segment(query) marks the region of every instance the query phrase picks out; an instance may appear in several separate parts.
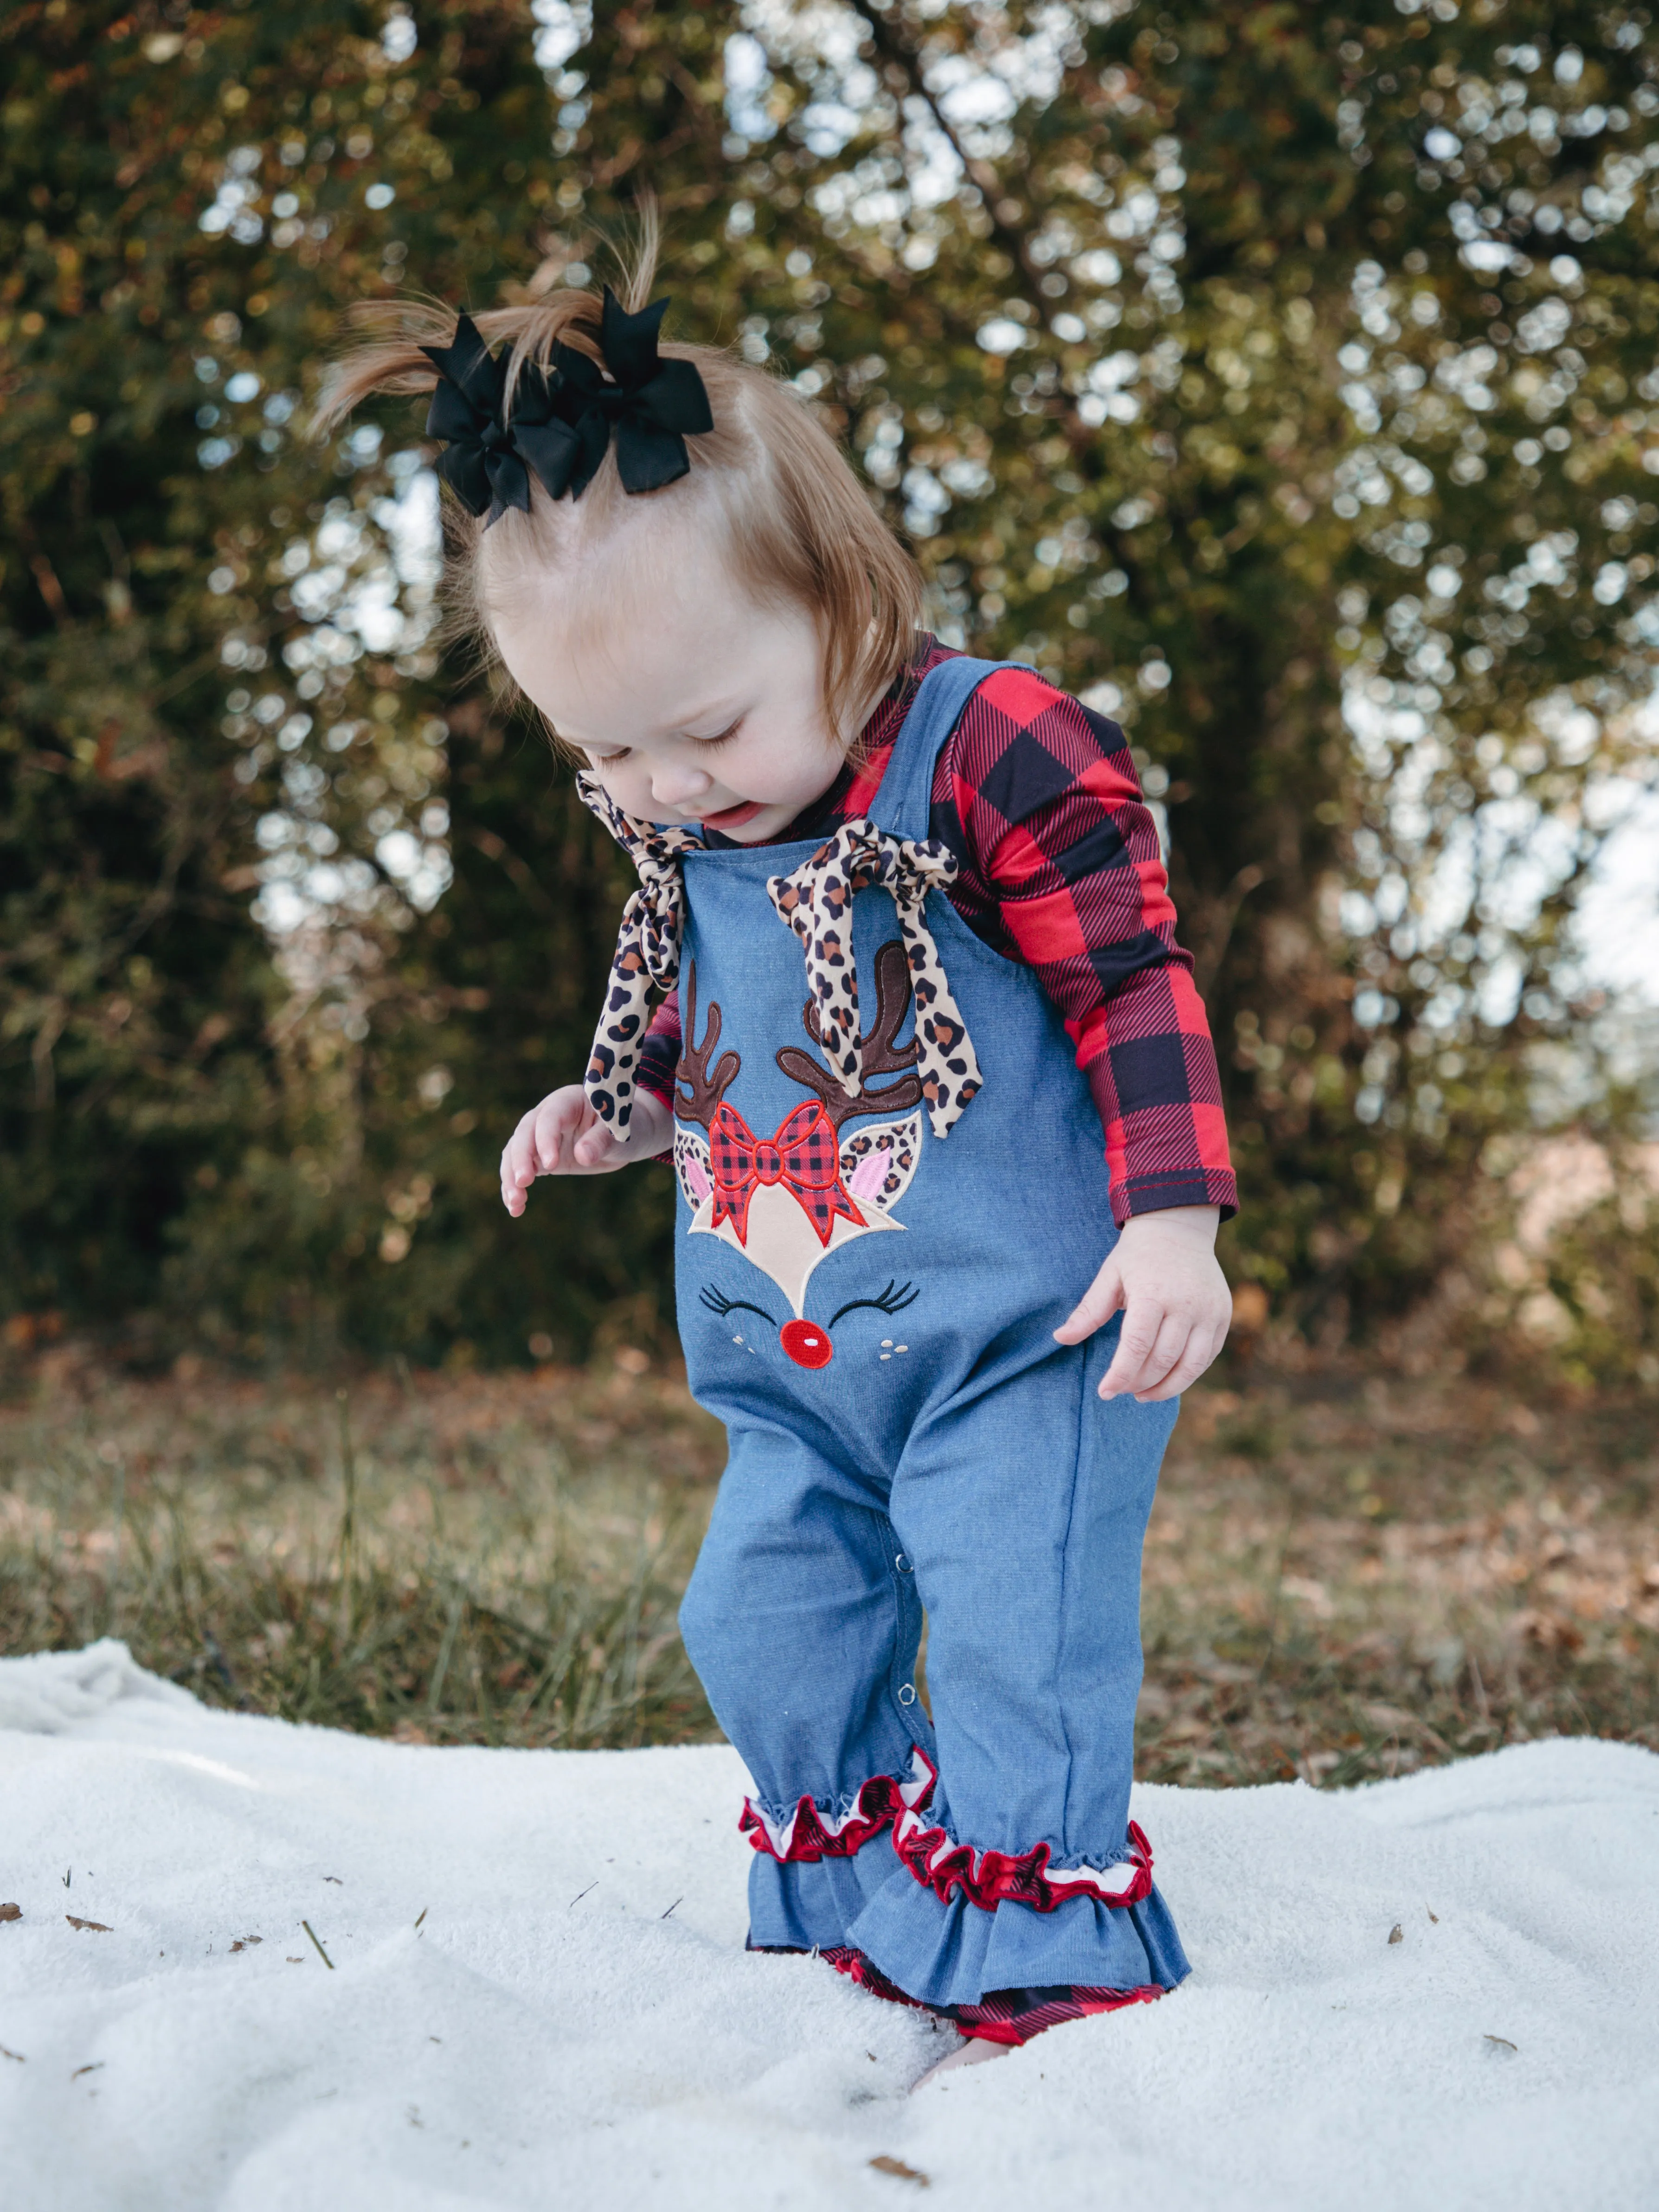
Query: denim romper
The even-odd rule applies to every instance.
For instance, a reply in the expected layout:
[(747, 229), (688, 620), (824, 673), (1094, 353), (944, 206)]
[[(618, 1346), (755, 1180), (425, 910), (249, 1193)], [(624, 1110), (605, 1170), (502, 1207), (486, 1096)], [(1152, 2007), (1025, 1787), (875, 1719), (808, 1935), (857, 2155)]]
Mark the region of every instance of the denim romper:
[[(1146, 1991), (1177, 1984), (1188, 1965), (1128, 1806), (1140, 1658), (1138, 1601), (1143, 1534), (1176, 1407), (1095, 1396), (1118, 1339), (1118, 1321), (1075, 1348), (1052, 1340), (1116, 1239), (1097, 1117), (1059, 1014), (1032, 974), (980, 941), (939, 890), (909, 884), (912, 927), (891, 882), (847, 892), (857, 981), (856, 1073), (836, 1080), (807, 993), (801, 939), (780, 913), (779, 882), (823, 861), (823, 842), (707, 849), (685, 839), (676, 851), (684, 896), (678, 969), (684, 1039), (676, 1095), (678, 1315), (692, 1393), (727, 1426), (731, 1454), (679, 1620), (688, 1653), (750, 1776), (750, 1943), (758, 1947), (857, 1948), (906, 1994), (930, 2004), (977, 2003), (988, 1991), (1068, 1984)], [(898, 735), (865, 830), (927, 854), (935, 759), (992, 663), (953, 658), (925, 677)], [(942, 968), (978, 1065), (944, 1137), (919, 1070), (915, 1023), (930, 964)], [(915, 1681), (924, 1611), (930, 1720)]]

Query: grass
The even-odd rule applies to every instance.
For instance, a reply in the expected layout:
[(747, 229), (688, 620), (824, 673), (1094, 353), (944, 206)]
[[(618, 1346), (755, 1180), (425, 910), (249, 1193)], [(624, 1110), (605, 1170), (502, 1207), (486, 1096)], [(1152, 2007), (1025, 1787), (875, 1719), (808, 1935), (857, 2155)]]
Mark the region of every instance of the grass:
[(124, 1636), (141, 1661), (213, 1703), (416, 1741), (588, 1747), (707, 1739), (714, 1725), (678, 1642), (674, 1617), (719, 1463), (718, 1432), (670, 1382), (627, 1373), (471, 1380), (368, 1375), (349, 1390), (185, 1377), (143, 1384), (69, 1370), (37, 1382), (30, 1399), (0, 1411), (0, 1651), (76, 1645), (104, 1632)]
[[(72, 1346), (14, 1368), (0, 1419), (0, 1654), (76, 1645), (107, 1632), (210, 1703), (421, 1741), (574, 1747), (704, 1741), (717, 1734), (673, 1625), (722, 1458), (722, 1438), (675, 1379), (627, 1352), (600, 1369), (496, 1376), (368, 1373), (342, 1392), (311, 1382), (234, 1380), (186, 1367), (163, 1381), (112, 1375)], [(1334, 1787), (1545, 1734), (1590, 1733), (1659, 1745), (1659, 1468), (1651, 1400), (1528, 1406), (1472, 1383), (1410, 1382), (1339, 1365), (1193, 1393), (1173, 1444), (1147, 1545), (1139, 1771), (1148, 1778), (1216, 1786), (1291, 1777)]]
[(1534, 1406), (1467, 1382), (1437, 1384), (1340, 1370), (1264, 1382), (1246, 1394), (1200, 1389), (1183, 1411), (1149, 1534), (1143, 1603), (1148, 1671), (1140, 1713), (1139, 1772), (1150, 1780), (1230, 1784), (1295, 1777), (1336, 1787), (1541, 1735), (1583, 1733), (1659, 1746), (1659, 1459), (1652, 1400)]

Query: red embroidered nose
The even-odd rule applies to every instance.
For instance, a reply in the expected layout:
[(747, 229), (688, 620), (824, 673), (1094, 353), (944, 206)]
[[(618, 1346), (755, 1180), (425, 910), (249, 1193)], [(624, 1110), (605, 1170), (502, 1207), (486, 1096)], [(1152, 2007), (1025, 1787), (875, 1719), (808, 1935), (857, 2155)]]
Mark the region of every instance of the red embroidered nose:
[(793, 1320), (783, 1326), (780, 1333), (781, 1345), (792, 1361), (807, 1369), (819, 1369), (828, 1364), (833, 1355), (833, 1347), (828, 1333), (822, 1326), (802, 1320)]

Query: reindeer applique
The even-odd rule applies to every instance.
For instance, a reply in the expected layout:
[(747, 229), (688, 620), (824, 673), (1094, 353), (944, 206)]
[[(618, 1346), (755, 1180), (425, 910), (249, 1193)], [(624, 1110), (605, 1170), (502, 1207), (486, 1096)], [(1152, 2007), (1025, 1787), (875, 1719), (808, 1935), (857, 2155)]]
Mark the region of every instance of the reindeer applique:
[[(758, 1137), (724, 1097), (741, 1070), (740, 1054), (730, 1049), (715, 1057), (722, 1025), (720, 1007), (710, 1001), (703, 1041), (697, 1045), (696, 963), (686, 963), (683, 1053), (677, 1068), (674, 1167), (693, 1213), (690, 1233), (714, 1235), (739, 1252), (772, 1281), (789, 1303), (793, 1317), (779, 1329), (782, 1350), (799, 1366), (822, 1368), (834, 1356), (830, 1328), (803, 1318), (807, 1282), (823, 1259), (870, 1232), (902, 1230), (890, 1211), (914, 1176), (921, 1150), (923, 1080), (915, 1071), (920, 1044), (894, 1042), (910, 1006), (911, 988), (904, 945), (893, 939), (874, 957), (877, 1005), (873, 1024), (859, 1039), (860, 1089), (850, 1096), (827, 1066), (798, 1047), (783, 1047), (775, 1055), (781, 1073), (812, 1095), (790, 1111), (771, 1137)], [(917, 1296), (914, 1287), (894, 1281), (878, 1297), (849, 1304), (896, 1314)], [(750, 1306), (708, 1287), (702, 1302), (721, 1315)], [(808, 1000), (802, 1024), (814, 1043), (822, 1045), (817, 1008)], [(878, 1113), (892, 1117), (864, 1127), (843, 1142), (843, 1125)], [(873, 1078), (896, 1078), (879, 1090), (871, 1088)]]

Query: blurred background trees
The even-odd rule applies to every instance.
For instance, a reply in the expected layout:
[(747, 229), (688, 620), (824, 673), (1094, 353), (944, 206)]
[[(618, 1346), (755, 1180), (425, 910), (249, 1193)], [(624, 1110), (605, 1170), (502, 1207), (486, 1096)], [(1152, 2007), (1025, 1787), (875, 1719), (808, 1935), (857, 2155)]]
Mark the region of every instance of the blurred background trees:
[(1642, 1082), (1654, 1066), (1619, 857), (1651, 849), (1659, 459), (1659, 50), (1646, 9), (1485, 0), (1368, 0), (1368, 5), (560, 5), (94, 7), (53, 0), (8, 13), (0, 178), (0, 467), (8, 517), (0, 599), (0, 1297), (24, 1331), (57, 1313), (160, 1346), (193, 1334), (241, 1357), (358, 1349), (511, 1361), (666, 1328), (670, 1185), (659, 1170), (543, 1193), (516, 1230), (493, 1198), (499, 1143), (522, 1105), (580, 1066), (625, 877), (538, 737), (433, 641), (437, 508), (418, 407), (394, 403), (324, 447), (306, 438), (307, 409), (352, 303), (413, 289), (476, 307), (595, 270), (644, 190), (663, 208), (673, 329), (775, 364), (850, 444), (877, 502), (917, 549), (951, 641), (1030, 659), (1124, 721), (1168, 826), (1174, 887), (1221, 1047), (1247, 1202), (1229, 1256), (1289, 1328), (1327, 1345), (1392, 1329), (1475, 1352), (1511, 1325), (1579, 1371), (1659, 1373)]

